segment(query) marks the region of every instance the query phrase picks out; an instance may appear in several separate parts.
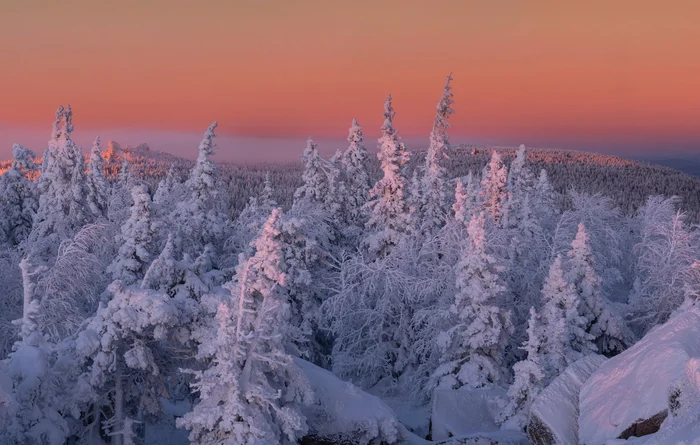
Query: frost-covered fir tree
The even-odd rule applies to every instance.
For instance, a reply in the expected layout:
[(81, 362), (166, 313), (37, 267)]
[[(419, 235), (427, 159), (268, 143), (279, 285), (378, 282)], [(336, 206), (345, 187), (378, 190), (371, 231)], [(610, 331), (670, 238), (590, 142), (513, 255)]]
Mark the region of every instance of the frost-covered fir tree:
[(66, 390), (71, 386), (65, 380), (65, 375), (57, 364), (57, 357), (54, 351), (55, 345), (48, 342), (40, 332), (34, 331), (27, 334), (23, 340), (16, 343), (13, 351), (6, 361), (8, 373), (6, 377), (10, 380), (13, 391), (10, 399), (3, 402), (8, 405), (12, 414), (9, 424), (0, 430), (0, 443), (11, 445), (64, 445), (70, 433), (70, 426), (64, 415), (65, 409), (70, 407), (68, 401), (70, 397)]
[(112, 185), (107, 212), (107, 216), (109, 220), (117, 225), (121, 226), (124, 222), (129, 217), (130, 209), (133, 203), (131, 196), (131, 192), (134, 186), (139, 183), (135, 175), (131, 171), (131, 164), (128, 158), (124, 157), (118, 173), (117, 181)]
[(545, 374), (543, 368), (543, 345), (542, 336), (538, 324), (539, 316), (533, 306), (530, 310), (530, 317), (528, 323), (527, 334), (528, 338), (522, 348), (526, 353), (526, 358), (513, 366), (514, 380), (508, 390), (507, 397), (508, 401), (499, 416), (499, 421), (503, 423), (510, 428), (523, 430), (528, 422), (530, 408), (535, 398), (544, 386), (545, 380)]
[(346, 179), (346, 191), (347, 193), (345, 202), (348, 215), (348, 219), (351, 224), (359, 225), (364, 223), (364, 213), (363, 208), (369, 197), (369, 191), (371, 187), (369, 172), (369, 157), (366, 149), (363, 144), (364, 138), (361, 127), (357, 121), (353, 119), (347, 140), (350, 144), (343, 154), (342, 159), (343, 172)]
[(86, 178), (86, 184), (88, 192), (87, 202), (91, 212), (97, 217), (107, 216), (108, 202), (111, 191), (110, 186), (105, 177), (104, 172), (104, 160), (101, 154), (101, 144), (99, 135), (95, 140), (92, 148)]
[(342, 152), (338, 149), (335, 154), (327, 163), (327, 173), (328, 191), (325, 196), (323, 204), (324, 209), (329, 215), (334, 225), (339, 229), (344, 228), (348, 223), (348, 217), (346, 213), (347, 190), (346, 189), (345, 179), (342, 173)]
[(496, 383), (500, 383), (503, 379), (502, 367), (508, 338), (512, 333), (512, 326), (509, 312), (497, 306), (502, 294), (508, 291), (500, 276), (504, 269), (493, 255), (488, 252), (485, 229), (485, 216), (483, 212), (479, 215), (473, 217), (468, 226), (469, 244), (463, 248), (461, 256), (456, 268), (456, 279), (457, 291), (454, 302), (450, 309), (457, 319), (456, 325), (443, 333), (437, 341), (445, 352), (439, 367), (433, 377), (438, 386), (454, 388), (465, 386), (476, 388)]
[(526, 164), (526, 153), (525, 146), (522, 144), (516, 152), (516, 157), (512, 162), (508, 171), (507, 183), (506, 186), (508, 195), (506, 208), (504, 213), (507, 214), (508, 219), (505, 223), (505, 227), (514, 227), (519, 224), (519, 220), (523, 213), (521, 208), (525, 199), (529, 197), (534, 186), (534, 177), (530, 169)]
[(408, 227), (407, 232), (415, 237), (422, 240), (424, 239), (421, 229), (423, 225), (422, 204), (423, 188), (421, 170), (421, 166), (417, 166), (412, 173), (406, 201), (409, 210), (408, 221)]
[(251, 257), (241, 259), (236, 271), (236, 277), (225, 286), (231, 293), (219, 303), (216, 313), (216, 323), (211, 331), (205, 334), (199, 349), (199, 358), (212, 358), (208, 369), (194, 372), (196, 379), (194, 386), (199, 394), (199, 401), (191, 411), (178, 420), (178, 426), (189, 429), (191, 443), (202, 445), (216, 445), (279, 443), (296, 443), (307, 431), (306, 419), (300, 410), (300, 405), (310, 402), (312, 395), (307, 382), (282, 344), (292, 330), (289, 321), (290, 309), (282, 291), (286, 278), (280, 269), (282, 259), (279, 241), (281, 211), (274, 209), (254, 244), (255, 252)]
[(217, 199), (218, 193), (216, 181), (217, 176), (215, 163), (209, 158), (214, 154), (217, 122), (213, 122), (207, 129), (199, 146), (198, 156), (195, 164), (186, 183), (190, 196), (185, 200), (179, 203), (171, 216), (176, 226), (175, 241), (181, 247), (182, 251), (193, 255), (202, 251), (205, 246), (211, 243), (217, 245), (224, 234), (225, 226), (225, 217), (221, 207), (221, 200)]
[(548, 174), (545, 169), (541, 169), (537, 180), (535, 183), (530, 203), (535, 214), (544, 233), (549, 234), (554, 232), (557, 221), (556, 217), (559, 212), (557, 201), (557, 196), (549, 180)]
[(542, 323), (543, 347), (545, 358), (545, 368), (547, 372), (547, 378), (551, 379), (563, 372), (566, 367), (586, 354), (598, 352), (593, 341), (594, 337), (586, 331), (588, 321), (579, 312), (581, 301), (572, 284), (567, 281), (564, 276), (562, 257), (557, 255), (549, 270), (549, 274), (542, 289), (542, 296), (543, 306), (541, 314)]
[(258, 199), (258, 203), (262, 208), (266, 209), (266, 213), (269, 214), (273, 208), (277, 207), (277, 203), (273, 197), (273, 189), (271, 179), (271, 175), (269, 171), (265, 175), (263, 190), (260, 195)]
[(508, 231), (508, 277), (511, 290), (517, 295), (515, 313), (515, 322), (518, 327), (526, 323), (527, 308), (538, 304), (541, 285), (544, 275), (541, 271), (541, 264), (548, 259), (548, 253), (545, 235), (532, 208), (529, 193), (525, 193), (517, 204), (509, 208), (513, 211), (517, 211), (517, 215), (510, 213), (510, 221), (514, 224)]
[(183, 274), (181, 269), (177, 263), (175, 256), (175, 250), (173, 240), (173, 236), (169, 234), (165, 246), (157, 258), (151, 263), (146, 272), (141, 283), (141, 287), (145, 289), (151, 289), (166, 293), (171, 296), (175, 296), (177, 286), (182, 283), (183, 278)]
[(298, 332), (298, 338), (290, 338), (289, 350), (297, 349), (300, 356), (319, 365), (326, 365), (328, 361), (327, 356), (329, 352), (329, 340), (321, 321), (321, 304), (327, 297), (329, 277), (334, 276), (335, 271), (329, 269), (328, 262), (333, 260), (331, 254), (333, 238), (331, 226), (319, 221), (318, 214), (301, 214), (294, 208), (283, 218), (281, 226), (280, 243), (283, 257), (282, 270), (286, 277), (285, 291), (291, 308), (290, 322)]
[(247, 204), (236, 219), (233, 224), (231, 235), (226, 241), (225, 245), (225, 249), (234, 253), (235, 256), (227, 259), (230, 263), (237, 261), (237, 255), (249, 248), (250, 244), (258, 234), (260, 228), (269, 216), (272, 210), (279, 206), (273, 197), (273, 191), (269, 171), (266, 175), (263, 190), (259, 196), (254, 196), (250, 197)]
[(568, 253), (567, 269), (565, 276), (568, 282), (572, 284), (576, 293), (580, 299), (579, 313), (586, 319), (586, 331), (592, 336), (600, 351), (605, 353), (614, 352), (622, 352), (629, 342), (631, 335), (620, 316), (612, 312), (609, 304), (602, 295), (600, 278), (596, 272), (594, 256), (590, 246), (589, 238), (584, 225), (579, 223), (577, 234), (571, 245), (571, 249)]
[(449, 75), (446, 81), (441, 98), (437, 105), (437, 110), (430, 137), (429, 146), (426, 155), (422, 188), (421, 214), (423, 219), (423, 231), (431, 235), (445, 223), (448, 208), (447, 171), (442, 164), (447, 155), (449, 147), (449, 138), (447, 132), (449, 125), (449, 116), (455, 112), (452, 108), (453, 101), (450, 82), (453, 78)]
[(151, 199), (146, 185), (139, 185), (132, 188), (132, 196), (133, 204), (131, 208), (131, 215), (121, 228), (121, 234), (117, 236), (117, 242), (120, 247), (118, 254), (109, 268), (114, 280), (120, 280), (126, 285), (131, 285), (142, 279), (147, 270), (152, 258), (154, 235), (151, 210)]
[[(83, 365), (83, 372), (79, 381), (91, 390), (87, 399), (94, 407), (94, 423), (105, 428), (105, 434), (113, 437), (112, 443), (126, 445), (137, 436), (131, 425), (137, 422), (154, 421), (162, 414), (161, 399), (169, 399), (167, 380), (173, 377), (177, 371), (178, 362), (173, 356), (177, 345), (181, 347), (190, 340), (190, 331), (198, 314), (198, 308), (194, 300), (170, 296), (161, 292), (124, 286), (122, 282), (116, 280), (108, 288), (111, 297), (107, 303), (102, 303), (77, 337), (75, 353)], [(112, 416), (103, 419), (103, 415)]]
[(295, 204), (303, 202), (324, 206), (328, 198), (330, 191), (329, 177), (328, 173), (329, 167), (326, 162), (320, 155), (318, 151), (318, 145), (309, 137), (302, 155), (302, 160), (304, 163), (304, 170), (302, 176), (302, 185), (295, 190), (294, 197)]
[(175, 167), (173, 164), (168, 171), (166, 177), (159, 181), (158, 186), (154, 194), (153, 199), (154, 204), (165, 207), (174, 207), (174, 201), (172, 201), (173, 194), (177, 184), (178, 184)]
[(503, 163), (501, 157), (497, 151), (493, 150), (491, 158), (489, 162), (484, 169), (481, 182), (481, 188), (479, 192), (479, 197), (482, 202), (482, 208), (491, 219), (497, 223), (501, 223), (501, 219), (504, 213), (504, 208), (507, 198), (507, 189), (506, 189), (508, 169)]
[(378, 256), (384, 255), (394, 246), (398, 244), (408, 229), (410, 210), (406, 201), (408, 185), (402, 169), (409, 160), (410, 155), (401, 141), (393, 124), (395, 114), (391, 100), (390, 94), (384, 105), (384, 123), (381, 128), (382, 134), (378, 142), (379, 153), (377, 155), (380, 161), (383, 176), (373, 187), (370, 191), (370, 199), (365, 206), (369, 214), (369, 219), (366, 226), (370, 233), (364, 241), (371, 254)]
[(38, 210), (35, 219), (33, 228), (29, 238), (31, 242), (44, 241), (57, 245), (60, 240), (68, 238), (74, 234), (84, 225), (91, 221), (91, 217), (86, 200), (84, 159), (80, 150), (71, 138), (73, 130), (71, 106), (64, 109), (61, 105), (56, 112), (50, 141), (44, 155), (41, 174), (38, 184), (40, 194)]
[(470, 171), (467, 176), (466, 185), (461, 178), (458, 179), (455, 190), (455, 201), (452, 206), (452, 208), (456, 220), (467, 226), (472, 217), (476, 205), (477, 191), (473, 173)]
[(0, 178), (0, 241), (5, 240), (12, 245), (18, 245), (29, 236), (38, 205), (35, 184), (25, 176), (34, 169), (34, 153), (19, 144), (13, 144), (13, 161), (11, 166)]

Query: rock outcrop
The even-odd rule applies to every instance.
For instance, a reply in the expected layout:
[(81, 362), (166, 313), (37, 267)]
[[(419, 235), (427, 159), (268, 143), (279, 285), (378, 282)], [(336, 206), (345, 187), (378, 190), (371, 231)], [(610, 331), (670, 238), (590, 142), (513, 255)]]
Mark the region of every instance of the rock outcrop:
[(668, 414), (679, 413), (695, 404), (695, 395), (700, 387), (700, 340), (700, 308), (692, 308), (677, 315), (664, 324), (654, 329), (629, 349), (607, 361), (586, 381), (580, 391), (579, 442), (586, 445), (601, 445), (612, 439), (646, 436), (657, 431)]
[(578, 442), (579, 392), (584, 383), (607, 359), (603, 356), (592, 354), (581, 359), (572, 364), (538, 395), (531, 408), (527, 429), (527, 436), (534, 445), (554, 445), (561, 444), (574, 445)]

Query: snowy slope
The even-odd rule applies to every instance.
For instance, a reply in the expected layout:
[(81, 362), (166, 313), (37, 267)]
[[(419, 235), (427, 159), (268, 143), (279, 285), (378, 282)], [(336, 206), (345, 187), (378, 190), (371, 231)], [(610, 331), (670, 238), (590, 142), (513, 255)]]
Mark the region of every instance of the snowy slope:
[(693, 308), (676, 316), (663, 325), (653, 330), (636, 344), (624, 352), (603, 364), (588, 380), (581, 389), (580, 400), (579, 437), (581, 443), (591, 445), (603, 444), (607, 440), (616, 438), (637, 421), (648, 419), (657, 414), (668, 410), (669, 388), (686, 377), (686, 370), (694, 369), (692, 358), (700, 358), (700, 309)]

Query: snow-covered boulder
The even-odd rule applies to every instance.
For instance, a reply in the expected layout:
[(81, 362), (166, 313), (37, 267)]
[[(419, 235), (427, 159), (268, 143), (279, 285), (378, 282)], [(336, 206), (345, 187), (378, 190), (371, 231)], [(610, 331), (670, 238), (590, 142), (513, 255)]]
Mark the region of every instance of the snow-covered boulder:
[(593, 354), (582, 358), (572, 364), (563, 372), (546, 388), (541, 392), (532, 404), (527, 429), (528, 438), (536, 445), (548, 445), (561, 444), (574, 445), (578, 443), (579, 390), (587, 380), (607, 359), (602, 356)]
[(697, 360), (700, 356), (700, 308), (693, 308), (677, 315), (664, 324), (654, 329), (632, 347), (603, 364), (582, 387), (580, 394), (579, 440), (582, 444), (591, 445), (604, 444), (607, 440), (653, 433), (658, 429), (668, 413), (669, 400), (688, 399), (689, 395), (670, 397), (676, 388), (693, 391), (700, 379), (697, 370)]
[(305, 375), (310, 383), (315, 395), (315, 404), (304, 407), (303, 413), (306, 417), (309, 428), (309, 435), (300, 442), (305, 445), (332, 444), (364, 445), (370, 443), (394, 444), (406, 440), (407, 430), (400, 424), (392, 410), (380, 399), (361, 390), (350, 383), (341, 380), (330, 372), (304, 360), (295, 357), (294, 360)]
[(494, 419), (498, 409), (497, 404), (498, 399), (505, 396), (505, 390), (498, 388), (487, 388), (473, 389), (461, 388), (456, 390), (450, 389), (436, 389), (433, 394), (431, 420), (432, 424), (431, 435), (433, 441), (445, 440), (454, 437), (464, 436), (476, 433), (493, 432), (500, 430)]

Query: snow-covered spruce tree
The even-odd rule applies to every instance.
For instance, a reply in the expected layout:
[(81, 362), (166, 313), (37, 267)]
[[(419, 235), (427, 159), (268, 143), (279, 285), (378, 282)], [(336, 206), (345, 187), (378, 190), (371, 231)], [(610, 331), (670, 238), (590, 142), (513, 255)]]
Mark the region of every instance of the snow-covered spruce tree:
[(291, 339), (294, 346), (302, 357), (321, 366), (327, 366), (330, 352), (330, 342), (326, 330), (321, 328), (321, 305), (328, 296), (328, 280), (336, 274), (330, 265), (333, 261), (333, 228), (322, 221), (322, 213), (305, 212), (301, 213), (298, 208), (294, 208), (282, 218), (280, 244), (283, 257), (282, 270), (286, 277), (285, 291), (291, 308), (290, 321), (293, 327), (299, 331), (299, 337)]
[(268, 215), (272, 210), (272, 209), (277, 207), (277, 203), (273, 197), (273, 189), (271, 181), (271, 176), (269, 171), (267, 171), (265, 177), (263, 190), (258, 198), (258, 205), (265, 209)]
[(503, 164), (501, 157), (497, 151), (493, 150), (491, 158), (489, 162), (484, 169), (481, 182), (481, 188), (478, 195), (482, 203), (482, 207), (486, 214), (495, 222), (500, 224), (507, 198), (507, 188), (506, 190), (508, 168)]
[(369, 191), (371, 187), (369, 172), (369, 157), (366, 149), (363, 144), (364, 138), (361, 127), (357, 121), (353, 119), (352, 124), (349, 130), (348, 141), (350, 144), (343, 154), (342, 159), (343, 172), (346, 180), (346, 191), (347, 193), (345, 203), (348, 216), (348, 222), (354, 225), (363, 225), (365, 216), (363, 209), (369, 197)]
[(441, 98), (437, 105), (437, 110), (430, 137), (430, 141), (425, 160), (424, 175), (422, 179), (421, 212), (423, 223), (422, 232), (429, 234), (433, 234), (444, 225), (449, 208), (449, 199), (447, 187), (447, 172), (442, 163), (447, 154), (449, 147), (449, 138), (447, 132), (449, 125), (449, 116), (455, 112), (452, 108), (453, 100), (450, 83), (452, 79), (452, 75), (448, 75)]
[(341, 177), (341, 157), (339, 151), (329, 162), (319, 155), (317, 144), (309, 137), (302, 158), (304, 169), (302, 176), (302, 185), (297, 188), (294, 194), (294, 200), (293, 207), (297, 213), (304, 211), (315, 212), (320, 211), (322, 219), (327, 222), (332, 222), (335, 228), (339, 230), (347, 224), (344, 214), (346, 192), (344, 181)]
[(503, 225), (507, 227), (514, 227), (518, 226), (520, 217), (523, 213), (521, 208), (525, 199), (530, 196), (534, 185), (534, 177), (530, 169), (526, 164), (526, 153), (525, 146), (522, 144), (516, 152), (516, 156), (509, 168), (506, 187), (508, 195), (506, 208), (504, 213), (508, 215), (508, 219)]
[(543, 307), (541, 312), (543, 344), (543, 348), (545, 359), (544, 367), (546, 371), (547, 380), (551, 380), (562, 372), (569, 365), (580, 358), (588, 354), (597, 352), (597, 348), (593, 342), (594, 337), (586, 331), (588, 321), (578, 312), (581, 305), (579, 296), (572, 285), (565, 280), (563, 267), (562, 258), (559, 254), (549, 269), (549, 274), (542, 288)]
[[(218, 282), (219, 271), (213, 268), (213, 248), (208, 245), (199, 257), (193, 261), (186, 253), (181, 260), (177, 260), (177, 254), (173, 236), (169, 233), (164, 247), (159, 255), (148, 268), (141, 282), (141, 288), (157, 290), (165, 293), (172, 297), (191, 298), (200, 301), (203, 295), (207, 293), (214, 285), (214, 281)], [(217, 276), (216, 280), (211, 276)]]
[(117, 236), (117, 243), (120, 247), (117, 256), (109, 267), (113, 280), (120, 280), (126, 285), (130, 285), (142, 280), (152, 259), (154, 236), (151, 209), (151, 198), (146, 185), (137, 185), (132, 190), (132, 196), (133, 204), (131, 208), (131, 215), (121, 228), (121, 234)]
[(334, 156), (327, 162), (327, 170), (328, 192), (325, 196), (324, 203), (324, 208), (329, 215), (335, 227), (339, 230), (348, 225), (348, 217), (346, 213), (347, 203), (346, 205), (347, 195), (346, 186), (342, 171), (342, 152), (338, 149)]
[(310, 402), (312, 395), (309, 385), (284, 348), (283, 343), (288, 335), (294, 335), (289, 321), (290, 309), (282, 291), (286, 277), (281, 271), (282, 254), (279, 241), (281, 210), (274, 209), (254, 244), (255, 254), (247, 258), (242, 258), (237, 268), (235, 278), (224, 286), (231, 292), (228, 298), (221, 300), (216, 311), (216, 325), (202, 340), (198, 354), (201, 359), (211, 359), (210, 365), (203, 371), (195, 371), (196, 382), (194, 386), (199, 395), (199, 401), (191, 411), (178, 420), (178, 426), (189, 429), (191, 443), (201, 445), (216, 445), (279, 443), (294, 443), (307, 433), (306, 419), (299, 409), (302, 404)]
[(92, 148), (86, 178), (86, 185), (88, 193), (87, 202), (90, 210), (95, 217), (102, 217), (107, 215), (108, 201), (111, 193), (110, 186), (105, 177), (103, 168), (104, 162), (101, 153), (101, 144), (99, 135), (95, 140)]
[(272, 210), (278, 207), (277, 202), (272, 198), (273, 192), (269, 171), (265, 179), (263, 190), (259, 196), (254, 196), (250, 197), (247, 204), (233, 223), (230, 237), (226, 240), (224, 250), (231, 253), (221, 260), (231, 263), (235, 265), (238, 259), (238, 255), (250, 247), (251, 242), (255, 239), (261, 227), (269, 216)]
[(537, 306), (540, 300), (540, 292), (544, 274), (541, 271), (541, 264), (548, 259), (548, 253), (545, 235), (533, 210), (530, 203), (530, 195), (526, 193), (516, 206), (511, 207), (511, 211), (518, 211), (515, 215), (510, 213), (510, 221), (516, 225), (507, 230), (509, 238), (508, 243), (508, 270), (507, 274), (510, 289), (515, 294), (514, 323), (517, 327), (523, 326), (527, 321), (528, 313), (528, 307)]
[(424, 221), (422, 212), (423, 196), (422, 166), (418, 165), (413, 170), (406, 199), (406, 204), (409, 210), (409, 214), (407, 220), (407, 228), (406, 232), (417, 241), (422, 242), (426, 241), (424, 235), (421, 231)]
[(186, 183), (190, 196), (184, 201), (179, 203), (171, 216), (176, 227), (175, 240), (183, 252), (194, 255), (202, 251), (207, 244), (218, 245), (224, 235), (225, 225), (225, 214), (220, 207), (222, 201), (217, 199), (218, 194), (216, 180), (217, 174), (215, 164), (210, 159), (216, 147), (213, 139), (216, 137), (215, 130), (218, 124), (214, 122), (206, 131), (200, 144), (198, 157)]
[(377, 155), (380, 161), (383, 176), (373, 187), (370, 191), (370, 199), (365, 206), (369, 216), (366, 226), (370, 234), (363, 241), (372, 256), (385, 256), (393, 247), (397, 245), (408, 230), (410, 210), (406, 201), (406, 194), (408, 187), (407, 181), (403, 173), (403, 168), (409, 159), (410, 153), (406, 151), (404, 144), (400, 140), (397, 132), (393, 126), (393, 120), (395, 115), (390, 94), (384, 104), (384, 123), (381, 128), (382, 134), (378, 141), (379, 152)]
[(184, 197), (184, 193), (178, 194), (177, 191), (181, 188), (177, 176), (176, 170), (174, 165), (172, 165), (169, 170), (165, 178), (160, 181), (153, 197), (153, 203), (162, 208), (163, 208), (163, 212), (172, 210), (180, 199)]
[(590, 248), (594, 255), (595, 269), (601, 283), (603, 296), (619, 302), (624, 299), (619, 294), (620, 285), (623, 281), (621, 266), (623, 258), (623, 232), (621, 213), (620, 209), (616, 207), (611, 199), (598, 193), (592, 195), (571, 190), (568, 193), (572, 207), (565, 211), (559, 219), (554, 230), (551, 259), (557, 254), (566, 252), (570, 246), (571, 240), (575, 237), (580, 223), (584, 223)]
[(55, 346), (47, 341), (41, 333), (35, 330), (25, 332), (26, 337), (15, 344), (14, 349), (6, 361), (7, 367), (13, 390), (9, 407), (12, 414), (10, 424), (0, 430), (0, 443), (11, 445), (63, 445), (70, 434), (69, 424), (64, 416), (69, 405), (68, 401), (70, 397), (67, 391), (71, 385), (64, 380), (65, 376), (57, 365), (58, 356), (54, 352)]
[(460, 222), (466, 226), (472, 218), (476, 204), (477, 192), (474, 177), (471, 171), (467, 175), (466, 185), (461, 178), (458, 179), (455, 190), (455, 201), (452, 206), (452, 208), (456, 220)]
[(107, 216), (109, 220), (115, 224), (120, 226), (128, 219), (131, 207), (133, 203), (131, 196), (131, 192), (134, 186), (139, 183), (135, 175), (131, 170), (131, 165), (128, 158), (125, 156), (120, 167), (117, 180), (112, 186), (108, 206)]
[(12, 245), (17, 246), (29, 236), (38, 206), (35, 184), (25, 175), (34, 169), (34, 153), (19, 144), (13, 144), (13, 162), (11, 166), (0, 178), (0, 242), (3, 238)]
[(531, 204), (536, 215), (545, 233), (553, 233), (556, 222), (556, 216), (559, 212), (557, 201), (557, 196), (549, 180), (548, 174), (545, 169), (541, 169), (537, 180), (534, 186), (533, 195), (531, 200)]
[(22, 258), (22, 254), (18, 249), (10, 247), (11, 248), (0, 248), (0, 293), (3, 297), (0, 300), (0, 361), (6, 358), (12, 349), (12, 346), (17, 339), (18, 331), (17, 325), (15, 321), (21, 318), (23, 313), (23, 282), (20, 269), (17, 265), (19, 264)]
[(545, 373), (543, 369), (543, 351), (544, 353), (542, 334), (538, 324), (539, 316), (532, 306), (530, 314), (527, 331), (528, 338), (522, 348), (526, 353), (526, 358), (513, 366), (514, 376), (514, 382), (510, 385), (507, 395), (508, 401), (499, 416), (499, 422), (504, 423), (506, 427), (523, 431), (528, 422), (530, 408), (535, 398), (544, 386), (545, 382)]
[(151, 289), (166, 293), (172, 297), (178, 294), (178, 287), (183, 284), (184, 276), (184, 272), (175, 257), (175, 249), (173, 240), (173, 236), (169, 234), (165, 246), (159, 255), (149, 266), (141, 282), (141, 288), (146, 289)]
[(567, 255), (568, 259), (565, 275), (566, 280), (573, 285), (575, 291), (580, 299), (579, 312), (586, 320), (586, 331), (592, 335), (599, 351), (606, 353), (618, 353), (625, 349), (632, 340), (631, 333), (620, 316), (612, 311), (611, 306), (602, 295), (600, 278), (596, 272), (594, 256), (590, 245), (589, 238), (584, 225), (579, 224), (576, 236)]
[(468, 229), (469, 240), (468, 245), (464, 247), (456, 271), (457, 291), (453, 305), (450, 309), (457, 319), (456, 325), (442, 333), (438, 341), (444, 352), (440, 365), (433, 375), (434, 384), (440, 387), (457, 388), (464, 386), (476, 388), (503, 381), (503, 364), (506, 344), (513, 330), (509, 313), (497, 305), (503, 293), (508, 292), (500, 276), (504, 269), (488, 251), (486, 244), (485, 217), (483, 212), (470, 221)]
[(75, 144), (71, 137), (73, 129), (72, 118), (72, 112), (69, 105), (65, 110), (61, 105), (57, 111), (50, 141), (44, 155), (41, 175), (39, 179), (38, 186), (40, 193), (39, 204), (32, 231), (29, 237), (30, 242), (35, 243), (41, 241), (55, 248), (61, 240), (71, 237), (84, 225), (91, 221), (86, 200), (84, 159), (80, 150)]
[[(113, 437), (113, 443), (127, 445), (136, 432), (130, 426), (136, 421), (140, 423), (157, 418), (162, 412), (161, 399), (169, 399), (167, 382), (177, 371), (178, 361), (172, 357), (175, 347), (187, 343), (198, 312), (197, 304), (189, 298), (171, 297), (165, 293), (125, 286), (119, 281), (115, 281), (107, 289), (112, 295), (108, 303), (101, 303), (95, 314), (77, 336), (75, 352), (84, 370), (79, 381), (91, 389), (86, 399), (95, 408), (85, 413), (93, 416), (92, 424), (104, 426), (105, 434)], [(113, 416), (101, 422), (102, 413), (109, 413)]]
[(302, 185), (294, 192), (294, 199), (295, 203), (303, 200), (321, 205), (325, 202), (329, 189), (328, 176), (326, 172), (327, 167), (324, 160), (319, 154), (317, 144), (309, 137), (302, 155), (302, 160), (304, 163), (304, 170), (302, 176)]

